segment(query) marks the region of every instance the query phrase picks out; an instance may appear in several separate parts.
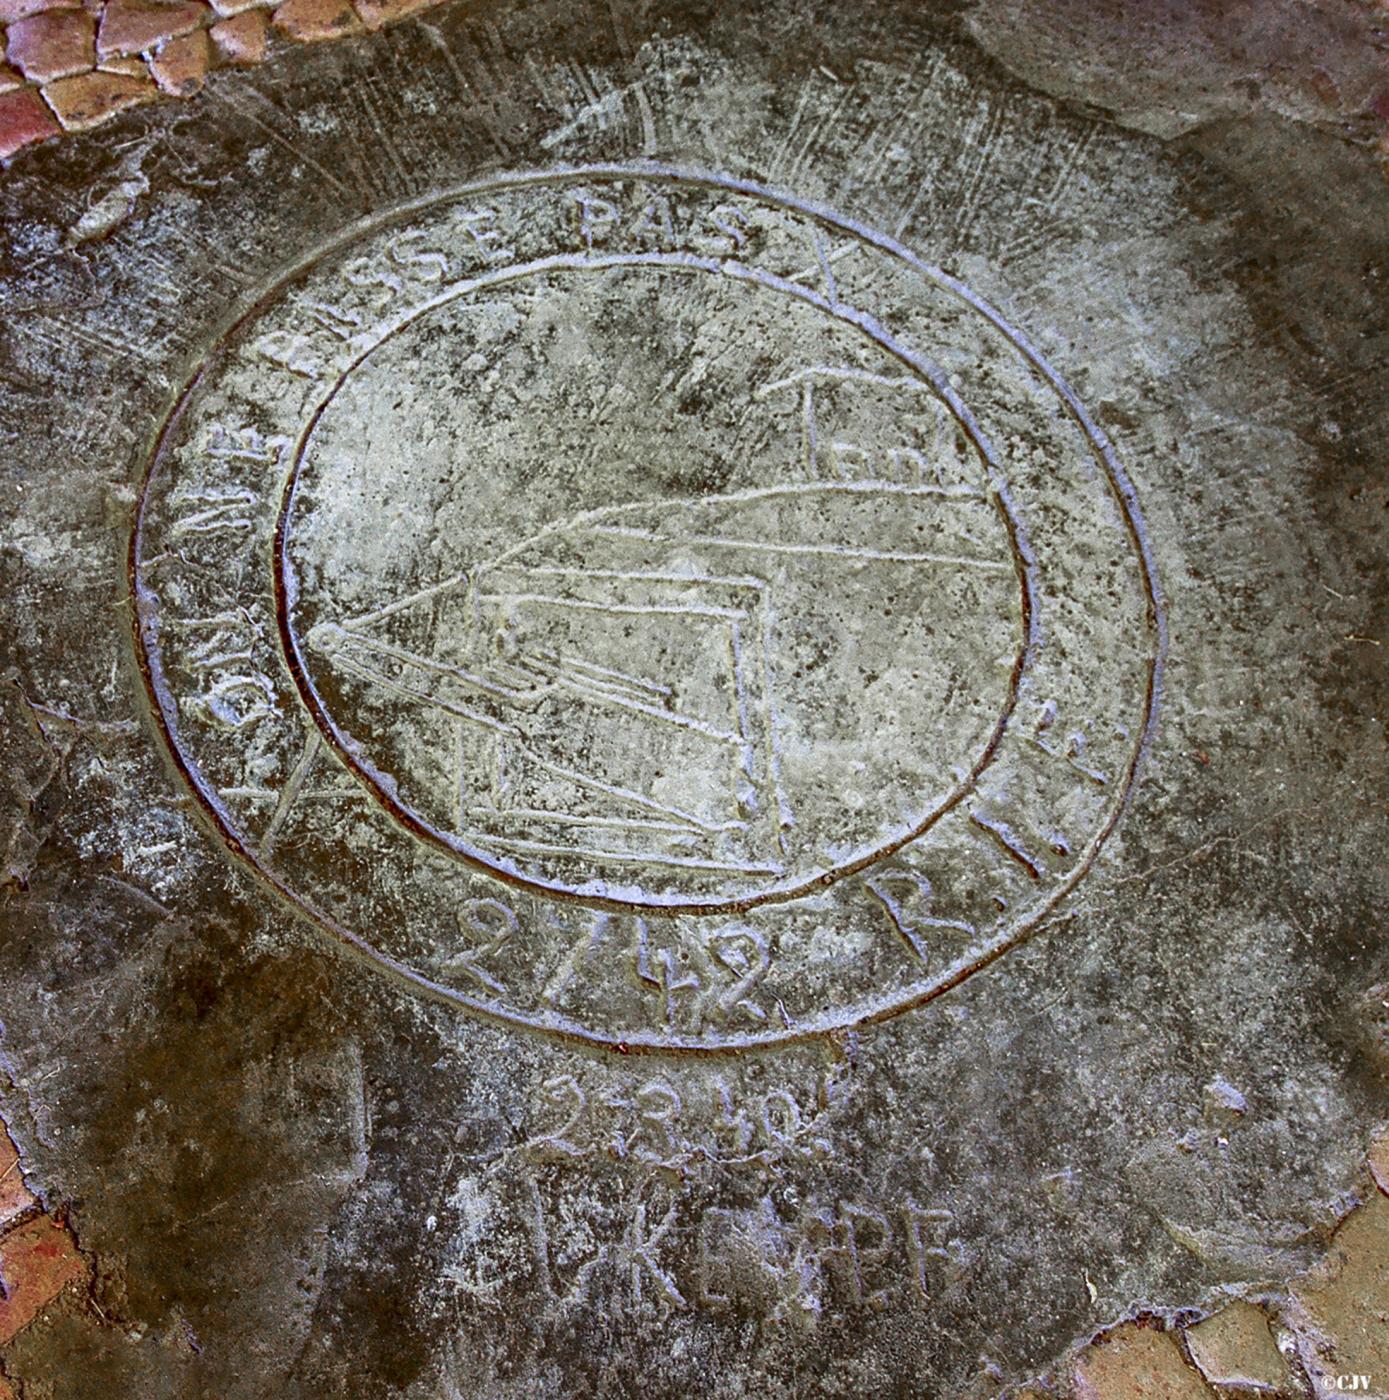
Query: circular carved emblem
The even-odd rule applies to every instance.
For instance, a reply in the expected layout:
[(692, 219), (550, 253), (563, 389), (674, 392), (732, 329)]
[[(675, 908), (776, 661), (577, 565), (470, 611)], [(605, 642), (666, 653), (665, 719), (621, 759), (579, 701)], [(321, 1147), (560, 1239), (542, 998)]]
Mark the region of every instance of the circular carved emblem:
[(922, 1003), (1015, 944), (1080, 879), (1123, 808), (1152, 719), (1163, 639), (1160, 608), (1133, 495), (1102, 434), (1029, 342), (968, 288), (886, 238), (827, 211), (738, 181), (645, 165), (519, 175), (449, 194), (360, 228), (288, 275), (214, 349), (165, 427), (143, 491), (131, 554), (137, 641), (157, 716), (180, 770), (237, 855), (321, 926), (423, 989), (510, 1022), (626, 1048), (724, 1050), (833, 1032)]

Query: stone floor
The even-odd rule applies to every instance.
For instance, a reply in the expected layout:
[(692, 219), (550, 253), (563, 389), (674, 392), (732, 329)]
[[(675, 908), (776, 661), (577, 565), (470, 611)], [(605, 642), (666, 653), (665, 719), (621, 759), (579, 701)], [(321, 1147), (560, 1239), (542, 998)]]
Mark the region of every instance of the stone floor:
[[(1389, 407), (1389, 7), (1380, 0), (1028, 0), (725, 5), (674, 0), (462, 4), (425, 0), (0, 0), (0, 422), (6, 627), (0, 657), (0, 1400), (289, 1396), (928, 1396), (935, 1400), (1312, 1400), (1389, 1394), (1389, 952), (1384, 936)], [(560, 862), (558, 914), (522, 889), (537, 870), (453, 894), (455, 931), (418, 937), (403, 918), (444, 888), (409, 781), (327, 766), (333, 715), (271, 742), (294, 697), (247, 668), (296, 603), (240, 578), (228, 539), (287, 550), (293, 511), (259, 484), (289, 450), (271, 410), (320, 378), (376, 319), (518, 263), (526, 236), (564, 264), (662, 258), (783, 289), (897, 354), (841, 374), (864, 396), (893, 388), (923, 326), (947, 341), (940, 381), (992, 411), (1039, 558), (1040, 668), (1059, 654), (1090, 719), (1022, 689), (1019, 748), (1063, 761), (1077, 790), (1108, 790), (1120, 738), (1134, 749), (1130, 786), (1087, 853), (1000, 782), (923, 867), (895, 852), (844, 936), (761, 923), (755, 898), (691, 959), (634, 896), (613, 897), (581, 939), (552, 935), (589, 890)], [(498, 285), (488, 314), (574, 371), (556, 387), (513, 351), (435, 352), (427, 335), (378, 372), (341, 370), (361, 417), (314, 411), (325, 436), (301, 573), (350, 600), (362, 574), (418, 590), (434, 627), (452, 603), (427, 570), (470, 530), (487, 534), (542, 477), (585, 529), (614, 509), (599, 463), (544, 477), (546, 433), (574, 452), (615, 417), (654, 462), (662, 423), (712, 422), (732, 440), (786, 382), (799, 335), (819, 373), (842, 331), (720, 301), (570, 299)], [(832, 461), (837, 489), (889, 441), (832, 387), (785, 419), (808, 466)], [(500, 405), (515, 490), (431, 497), (480, 436), (452, 413), (482, 383)], [(682, 496), (631, 525), (573, 534), (573, 550), (674, 547), (729, 544), (741, 517), (699, 517)], [(976, 335), (946, 303), (914, 323), (898, 272), (870, 260), (899, 239), (998, 319)], [(335, 705), (355, 692), (329, 670), (365, 632), (308, 614), (303, 662)], [(855, 593), (904, 554), (825, 495), (819, 525), (859, 545)], [(379, 490), (371, 532), (348, 510), (357, 442), (411, 469)], [(1000, 909), (1067, 882), (1024, 934), (974, 943), (993, 871)], [(441, 664), (398, 634), (374, 638), (396, 704)], [(936, 624), (964, 656), (979, 593), (960, 590)], [(815, 554), (789, 505), (763, 539), (764, 552)], [(197, 793), (194, 732), (206, 767), (241, 764), (213, 804)], [(759, 492), (687, 468), (700, 497), (736, 505)], [(363, 784), (411, 835), (392, 847), (361, 810)], [(1070, 469), (1060, 426), (1076, 420), (1101, 466)], [(742, 567), (701, 615), (741, 617)], [(862, 703), (893, 679), (888, 646), (863, 670)], [(864, 745), (868, 806), (894, 779)], [(302, 919), (311, 883), (349, 913)], [(1119, 457), (1111, 506), (1080, 504)], [(178, 455), (183, 477), (159, 499), (155, 464)], [(624, 618), (673, 605), (642, 593), (615, 605)], [(568, 680), (610, 702), (615, 671)], [(963, 689), (983, 685), (990, 659), (969, 651)], [(675, 330), (626, 354), (666, 314)], [(538, 959), (529, 1002), (515, 969)]]
[[(1366, 1160), (1362, 1200), (1339, 1222), (1325, 1257), (1306, 1273), (1287, 1279), (1285, 1287), (1250, 1298), (1236, 1297), (1203, 1315), (1141, 1313), (1085, 1339), (1043, 1379), (1007, 1392), (1011, 1400), (1211, 1400), (1241, 1400), (1252, 1395), (1298, 1400), (1343, 1394), (1374, 1394), (1370, 1380), (1389, 1371), (1389, 1133), (1388, 1128), (1372, 1141)], [(98, 1310), (89, 1269), (68, 1227), (43, 1209), (24, 1183), (18, 1155), (6, 1134), (0, 1139), (0, 1348), (27, 1327), (38, 1345), (64, 1311)], [(17, 1394), (4, 1376), (0, 1374), (0, 1398)]]

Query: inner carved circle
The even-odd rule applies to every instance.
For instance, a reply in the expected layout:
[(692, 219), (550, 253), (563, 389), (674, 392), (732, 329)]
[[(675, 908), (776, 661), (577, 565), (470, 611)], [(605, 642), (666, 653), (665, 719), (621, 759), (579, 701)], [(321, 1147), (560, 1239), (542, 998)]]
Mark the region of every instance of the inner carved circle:
[(1026, 619), (1014, 525), (962, 428), (889, 340), (805, 297), (646, 257), (600, 268), (558, 264), (480, 287), (422, 313), (362, 355), (319, 414), (296, 461), (282, 512), (277, 549), (286, 652), (302, 694), (331, 744), (395, 817), (419, 836), (502, 877), (556, 894), (695, 912), (726, 911), (806, 892), (864, 866), (919, 835), (966, 793), (998, 742), (1017, 691)]

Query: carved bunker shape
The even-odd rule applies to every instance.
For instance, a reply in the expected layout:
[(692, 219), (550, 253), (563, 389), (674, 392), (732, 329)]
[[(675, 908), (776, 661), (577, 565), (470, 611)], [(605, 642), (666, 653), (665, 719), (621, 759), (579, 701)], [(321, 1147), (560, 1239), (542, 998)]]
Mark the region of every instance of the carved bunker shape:
[(1133, 490), (1102, 431), (1034, 345), (968, 287), (893, 240), (814, 203), (715, 174), (643, 163), (525, 172), (429, 198), (358, 226), (285, 275), (202, 363), (163, 430), (142, 491), (129, 556), (138, 648), (157, 718), (179, 770), (235, 855), (299, 910), (368, 959), (428, 993), (490, 1017), (593, 1043), (642, 1050), (723, 1051), (814, 1037), (889, 1017), (941, 994), (1016, 945), (1077, 885), (1121, 815), (1155, 719), (1164, 641), (1162, 606)]

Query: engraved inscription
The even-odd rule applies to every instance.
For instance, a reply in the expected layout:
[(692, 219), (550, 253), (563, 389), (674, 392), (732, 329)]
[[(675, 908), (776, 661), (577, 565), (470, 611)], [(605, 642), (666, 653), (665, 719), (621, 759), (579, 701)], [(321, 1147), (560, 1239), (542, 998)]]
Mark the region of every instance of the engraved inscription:
[(660, 1078), (593, 1088), (569, 1073), (546, 1080), (539, 1088), (533, 1128), (522, 1149), (527, 1159), (537, 1162), (618, 1162), (665, 1169), (682, 1179), (708, 1175), (709, 1168), (775, 1170), (789, 1163), (811, 1163), (829, 1158), (830, 1146), (820, 1119), (844, 1090), (839, 1074), (827, 1073), (806, 1092), (777, 1087), (749, 1094), (719, 1076), (695, 1089)]
[[(398, 977), (492, 1018), (621, 1050), (721, 1052), (839, 1032), (928, 1001), (1022, 939), (1083, 877), (1130, 796), (1159, 691), (1163, 618), (1132, 487), (1076, 395), (996, 309), (886, 236), (788, 196), (712, 175), (646, 165), (518, 174), (442, 197), (329, 246), (267, 295), (201, 368), (166, 427), (143, 489), (131, 555), (136, 639), (156, 713), (183, 776), (235, 851), (310, 919)], [(531, 1149), (538, 1168), (603, 1154), (685, 1171), (724, 1157), (813, 1150), (807, 1105), (776, 1097), (720, 1116), (720, 1142), (691, 1135), (688, 1096), (654, 1079), (619, 1105), (557, 1080)], [(826, 1288), (873, 1308), (883, 1259), (943, 1247), (889, 1209), (849, 1204), (805, 1220)], [(662, 1273), (664, 1213), (623, 1223), (625, 1277), (675, 1306), (701, 1286)]]
[[(876, 1313), (894, 1306), (929, 1308), (967, 1276), (973, 1260), (950, 1209), (920, 1206), (909, 1197), (881, 1202), (815, 1190), (802, 1199), (785, 1192), (752, 1192), (732, 1205), (671, 1185), (641, 1183), (585, 1219), (580, 1200), (554, 1190), (551, 1181), (533, 1175), (526, 1180), (526, 1201), (516, 1212), (527, 1218), (532, 1249), (528, 1272), (542, 1295), (563, 1310), (589, 1302), (664, 1315), (675, 1312), (752, 1313), (769, 1324), (813, 1325), (823, 1313)], [(495, 1279), (471, 1282), (472, 1291), (500, 1283)], [(510, 1271), (519, 1272), (526, 1263), (509, 1261)], [(469, 1276), (461, 1264), (455, 1276)]]

